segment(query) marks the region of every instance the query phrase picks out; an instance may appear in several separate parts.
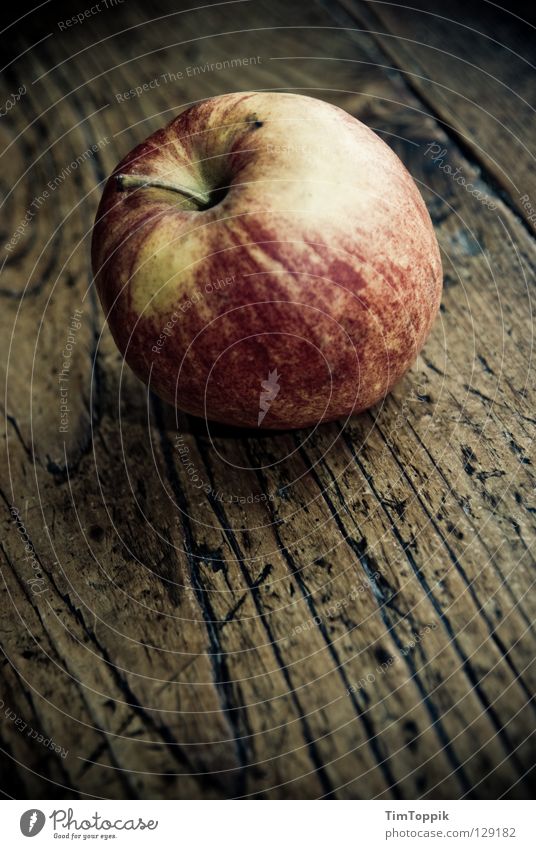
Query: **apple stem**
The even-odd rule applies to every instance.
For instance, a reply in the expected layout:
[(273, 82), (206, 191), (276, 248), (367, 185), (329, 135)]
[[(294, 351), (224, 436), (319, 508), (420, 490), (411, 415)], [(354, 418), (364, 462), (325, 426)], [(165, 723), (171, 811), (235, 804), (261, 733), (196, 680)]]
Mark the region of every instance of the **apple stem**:
[(210, 203), (210, 196), (179, 184), (173, 184), (158, 180), (145, 175), (133, 174), (118, 174), (115, 177), (118, 190), (123, 191), (130, 189), (153, 187), (175, 192), (196, 203), (202, 208), (207, 207)]

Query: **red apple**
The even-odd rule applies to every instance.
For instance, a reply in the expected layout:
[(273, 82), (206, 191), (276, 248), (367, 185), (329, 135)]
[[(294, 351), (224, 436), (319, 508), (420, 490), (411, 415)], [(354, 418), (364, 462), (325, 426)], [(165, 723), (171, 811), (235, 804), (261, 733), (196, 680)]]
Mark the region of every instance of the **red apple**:
[(413, 363), (427, 336), (439, 306), (443, 279), (439, 251), (429, 214), (413, 179), (394, 153), (369, 128), (340, 109), (319, 100), (291, 93), (233, 93), (196, 104), (138, 146), (119, 164), (108, 181), (98, 211), (93, 234), (92, 259), (97, 288), (115, 341), (130, 367), (158, 396), (190, 413), (231, 425), (271, 428), (298, 428), (348, 416), (378, 403)]

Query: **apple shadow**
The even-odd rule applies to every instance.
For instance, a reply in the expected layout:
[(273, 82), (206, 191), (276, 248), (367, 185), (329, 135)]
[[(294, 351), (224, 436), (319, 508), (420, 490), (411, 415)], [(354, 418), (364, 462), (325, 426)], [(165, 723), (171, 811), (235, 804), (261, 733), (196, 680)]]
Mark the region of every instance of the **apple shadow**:
[(249, 439), (258, 439), (271, 438), (311, 431), (315, 427), (294, 429), (295, 428), (277, 429), (254, 427), (250, 428), (228, 425), (205, 419), (177, 410), (171, 405), (158, 398), (155, 394), (151, 393), (152, 401), (159, 405), (163, 423), (166, 429), (179, 430), (183, 433), (188, 433), (194, 436), (210, 438), (223, 438), (238, 441)]

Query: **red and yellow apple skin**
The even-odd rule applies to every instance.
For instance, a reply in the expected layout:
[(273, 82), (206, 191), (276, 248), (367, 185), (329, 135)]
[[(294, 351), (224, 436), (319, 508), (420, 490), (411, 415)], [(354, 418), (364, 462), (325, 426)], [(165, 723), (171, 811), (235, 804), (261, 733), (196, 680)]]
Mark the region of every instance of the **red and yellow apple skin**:
[(92, 260), (96, 286), (114, 338), (131, 369), (162, 399), (189, 413), (230, 425), (258, 427), (261, 395), (264, 391), (262, 427), (280, 429), (306, 427), (361, 411), (381, 400), (413, 363), (429, 332), (440, 302), (443, 279), (438, 245), (426, 207), (411, 176), (390, 148), (363, 124), (340, 109), (319, 100), (291, 93), (233, 93), (194, 105), (133, 150), (116, 168), (105, 188), (97, 214), (92, 240)]

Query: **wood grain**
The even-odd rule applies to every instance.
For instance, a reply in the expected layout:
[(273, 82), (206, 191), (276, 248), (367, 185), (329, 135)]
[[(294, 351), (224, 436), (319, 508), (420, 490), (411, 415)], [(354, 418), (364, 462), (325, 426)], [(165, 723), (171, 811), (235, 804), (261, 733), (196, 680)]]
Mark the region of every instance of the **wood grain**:
[[(365, 4), (293, 5), (281, 1), (228, 3), (187, 12), (160, 2), (148, 12), (126, 3), (61, 32), (53, 16), (47, 26), (13, 30), (13, 63), (8, 70), (9, 86), (28, 90), (1, 122), (2, 243), (6, 245), (49, 182), (64, 175), (3, 258), (0, 286), (6, 412), (0, 629), (4, 658), (0, 718), (4, 793), (18, 797), (189, 798), (253, 797), (260, 798), (524, 798), (531, 792), (534, 757), (534, 396), (531, 299), (536, 265), (535, 237), (500, 172), (519, 186), (531, 182), (531, 113), (519, 111), (512, 122), (499, 82), (507, 63), (476, 42), (482, 69), (466, 88), (459, 71), (467, 50), (477, 50), (467, 31), (443, 21), (441, 33), (459, 59), (449, 60), (452, 88), (481, 103), (495, 103), (493, 127), (471, 103), (445, 91), (428, 66), (431, 48), (412, 49), (411, 58), (437, 82), (417, 82), (392, 67), (408, 55), (400, 40), (377, 35)], [(121, 362), (92, 289), (88, 256), (91, 228), (104, 179), (127, 150), (191, 102), (232, 90), (250, 88), (308, 93), (336, 103), (373, 127), (407, 164), (428, 203), (443, 254), (445, 288), (440, 316), (419, 361), (386, 401), (366, 414), (306, 432), (270, 435), (233, 432), (179, 416), (151, 396)], [(432, 46), (435, 37), (417, 13), (399, 16), (384, 4), (372, 13), (399, 35), (408, 29)], [(463, 188), (425, 152), (432, 143), (448, 150), (448, 162), (481, 189), (494, 210)], [(74, 339), (68, 372), (68, 430), (60, 433), (58, 378), (70, 329)], [(261, 57), (254, 65), (188, 74), (187, 69), (243, 57)], [(199, 491), (177, 449), (178, 439), (211, 493)], [(499, 119), (521, 140), (514, 154), (495, 126)], [(28, 735), (29, 727), (67, 751), (66, 757)], [(156, 79), (161, 83), (129, 99), (116, 96)], [(514, 81), (521, 96), (532, 80), (525, 71)], [(48, 32), (53, 34), (27, 53), (26, 47)], [(76, 309), (81, 313), (80, 328), (71, 329)], [(97, 150), (70, 168), (93, 144)], [(490, 160), (490, 137), (499, 171)]]
[(458, 0), (448, 5), (418, 1), (408, 6), (395, 3), (360, 2), (356, 0), (341, 0), (354, 25), (367, 27), (381, 46), (387, 60), (403, 73), (407, 83), (465, 152), (467, 157), (485, 170), (487, 178), (503, 198), (523, 219), (533, 233), (536, 229), (535, 201), (536, 193), (536, 173), (533, 140), (536, 127), (534, 73), (536, 55), (534, 47), (534, 26), (524, 19), (531, 11), (511, 7), (486, 15), (485, 3), (468, 4)]

